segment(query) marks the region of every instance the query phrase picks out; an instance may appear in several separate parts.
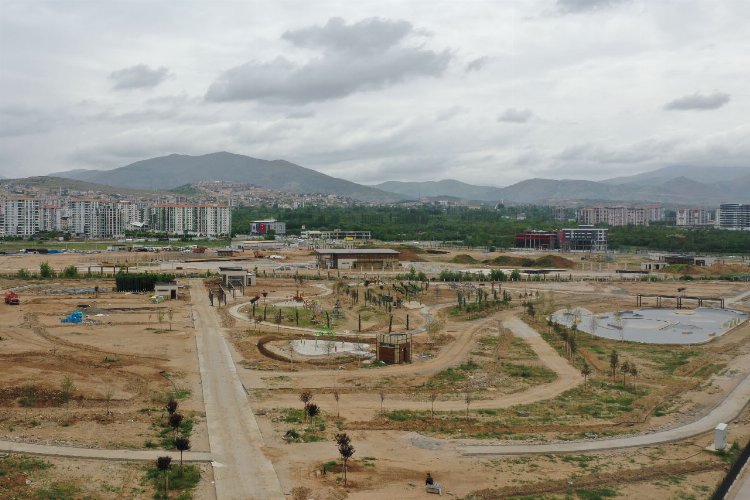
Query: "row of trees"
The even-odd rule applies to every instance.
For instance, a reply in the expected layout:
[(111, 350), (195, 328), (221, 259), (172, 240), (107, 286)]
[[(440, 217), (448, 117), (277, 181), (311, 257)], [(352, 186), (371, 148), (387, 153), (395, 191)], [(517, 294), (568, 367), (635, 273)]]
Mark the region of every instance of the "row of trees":
[[(561, 228), (556, 221), (551, 207), (530, 206), (487, 208), (476, 210), (461, 207), (449, 208), (427, 206), (421, 207), (382, 206), (378, 207), (317, 207), (311, 206), (297, 209), (284, 209), (264, 207), (240, 207), (233, 212), (232, 229), (234, 233), (245, 234), (250, 221), (262, 218), (271, 217), (286, 221), (288, 231), (292, 233), (300, 231), (303, 225), (309, 229), (329, 229), (338, 227), (353, 230), (370, 230), (374, 238), (389, 241), (429, 240), (446, 241), (459, 241), (471, 246), (488, 246), (511, 247), (515, 245), (515, 234), (530, 228), (545, 230), (555, 230)], [(732, 252), (747, 254), (750, 247), (750, 233), (742, 231), (726, 231), (710, 228), (679, 228), (660, 225), (610, 227), (609, 239), (610, 249), (633, 247), (680, 252)], [(525, 220), (517, 221), (514, 216), (522, 211), (526, 216)]]
[(58, 277), (68, 279), (75, 279), (80, 277), (78, 269), (75, 265), (70, 265), (66, 267), (58, 274), (48, 262), (43, 262), (40, 266), (38, 274), (35, 274), (24, 268), (19, 269), (15, 275), (20, 279), (30, 279), (34, 278), (47, 279), (52, 279)]

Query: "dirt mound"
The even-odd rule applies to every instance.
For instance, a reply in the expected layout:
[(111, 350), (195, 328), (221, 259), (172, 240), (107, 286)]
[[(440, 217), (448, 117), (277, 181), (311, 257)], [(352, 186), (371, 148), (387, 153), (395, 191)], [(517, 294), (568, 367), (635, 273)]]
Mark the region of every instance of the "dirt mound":
[(405, 247), (400, 246), (392, 248), (400, 253), (399, 256), (399, 261), (423, 262), (426, 260), (419, 256), (420, 253), (424, 253), (422, 250), (415, 247)]
[(575, 262), (563, 257), (555, 255), (546, 255), (535, 259), (526, 257), (518, 257), (502, 255), (488, 261), (488, 263), (507, 267), (540, 268), (566, 268), (570, 269), (575, 267)]
[(460, 254), (453, 257), (450, 261), (451, 263), (462, 264), (475, 264), (479, 261), (473, 257), (467, 254)]

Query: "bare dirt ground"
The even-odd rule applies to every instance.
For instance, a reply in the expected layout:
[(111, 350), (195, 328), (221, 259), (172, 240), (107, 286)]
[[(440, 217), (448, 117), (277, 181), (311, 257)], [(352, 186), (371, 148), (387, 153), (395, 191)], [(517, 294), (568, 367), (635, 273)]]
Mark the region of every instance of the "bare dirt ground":
[[(0, 324), (5, 325), (0, 332), (0, 439), (32, 443), (95, 448), (124, 448), (135, 449), (158, 448), (171, 444), (163, 404), (170, 394), (178, 397), (180, 413), (192, 422), (190, 436), (193, 451), (208, 451), (208, 445), (190, 307), (186, 300), (169, 301), (153, 305), (145, 294), (120, 294), (109, 292), (95, 294), (43, 293), (49, 290), (98, 287), (102, 290), (113, 288), (115, 282), (106, 279), (70, 280), (54, 279), (20, 291), (21, 305), (0, 304)], [(137, 498), (150, 495), (151, 485), (140, 485), (145, 466), (70, 459), (52, 459), (56, 465), (43, 473), (64, 483), (73, 463), (82, 474), (68, 477), (69, 487), (97, 498)], [(82, 305), (86, 305), (84, 322), (75, 324), (59, 322)], [(18, 284), (17, 279), (0, 283), (4, 289)]]
[[(274, 277), (268, 259), (247, 259), (243, 265), (262, 269), (258, 286), (210, 313), (218, 315), (234, 345), (239, 378), (249, 393), (263, 442), (285, 492), (297, 487), (311, 488), (310, 498), (425, 498), (422, 481), (428, 470), (454, 495), (493, 498), (532, 494), (557, 499), (580, 490), (623, 498), (706, 498), (727, 468), (727, 459), (701, 450), (713, 440), (709, 434), (674, 444), (631, 450), (564, 455), (505, 457), (472, 457), (461, 454), (460, 445), (469, 442), (518, 442), (584, 439), (587, 432), (600, 436), (646, 432), (694, 420), (717, 404), (750, 367), (750, 325), (746, 324), (702, 347), (644, 349), (640, 346), (581, 340), (577, 354), (568, 362), (560, 338), (547, 336), (544, 321), (529, 327), (519, 320), (520, 303), (532, 297), (537, 309), (583, 306), (596, 311), (635, 308), (635, 292), (675, 294), (677, 287), (686, 286), (688, 295), (734, 296), (748, 289), (746, 285), (712, 282), (521, 282), (501, 284), (512, 293), (514, 309), (502, 310), (468, 322), (436, 307), (455, 304), (455, 290), (432, 288), (421, 299), (433, 309), (436, 327), (415, 334), (415, 352), (425, 355), (410, 365), (366, 369), (357, 362), (328, 364), (299, 358), (290, 363), (266, 357), (257, 350), (257, 341), (266, 334), (295, 339), (294, 330), (257, 325), (231, 315), (228, 309), (265, 290), (267, 303), (287, 301), (296, 293), (319, 301), (323, 310), (331, 311), (337, 296), (323, 292), (336, 288), (336, 272), (331, 280), (295, 282), (292, 270), (284, 278)], [(0, 438), (99, 447), (144, 447), (149, 440), (158, 445), (159, 399), (174, 388), (163, 372), (188, 396), (181, 403), (194, 419), (193, 450), (209, 449), (189, 302), (182, 301), (151, 304), (146, 296), (103, 293), (98, 296), (42, 295), (42, 289), (22, 291), (21, 307), (0, 305), (2, 355), (11, 370), (0, 370)], [(77, 487), (93, 498), (149, 497), (151, 484), (126, 489), (145, 473), (134, 465), (55, 458), (55, 466), (33, 481), (36, 486), (69, 479), (74, 467), (82, 473)], [(607, 357), (613, 347), (639, 367), (638, 390), (609, 375)], [(348, 432), (356, 449), (348, 476), (351, 483), (344, 489), (333, 438), (338, 431)], [(83, 302), (91, 306), (93, 324), (61, 325), (58, 321)], [(306, 422), (298, 396), (302, 389), (311, 389), (323, 415)], [(33, 262), (0, 255), (0, 269), (34, 269), (52, 257), (33, 255)], [(67, 255), (53, 264), (57, 270), (73, 262), (80, 266), (113, 259), (112, 255)], [(214, 261), (170, 262), (161, 257), (150, 267), (206, 270)], [(747, 412), (730, 425), (730, 439), (743, 444), (750, 436)], [(466, 418), (465, 387), (487, 382), (489, 372), (498, 370), (500, 386), (485, 385), (473, 392)], [(344, 315), (336, 328), (355, 332), (356, 315), (341, 296)], [(363, 326), (373, 334), (388, 328), (377, 308)], [(584, 358), (593, 366), (592, 388), (583, 392), (580, 362)], [(196, 498), (211, 498), (210, 473), (205, 469)], [(427, 327), (428, 316), (416, 310), (410, 311), (411, 328)], [(306, 249), (287, 253), (287, 263), (312, 260)], [(463, 251), (419, 258), (442, 265)], [(74, 397), (64, 400), (61, 394), (67, 376), (75, 383)], [(436, 387), (442, 388), (435, 402), (436, 418), (431, 418), (430, 392)], [(397, 309), (394, 321), (397, 329), (405, 328), (405, 309)], [(359, 275), (352, 273), (340, 282), (361, 288)], [(524, 365), (514, 376), (501, 371), (499, 365)], [(108, 284), (102, 280), (75, 281), (75, 286)], [(158, 309), (172, 308), (172, 327)], [(506, 328), (517, 334), (515, 345), (503, 337)], [(296, 430), (300, 439), (282, 439), (286, 430)], [(4, 287), (19, 285), (18, 279), (1, 282)], [(495, 362), (495, 351), (506, 356), (502, 363)], [(524, 329), (541, 331), (546, 341)], [(545, 378), (543, 368), (552, 371), (554, 379)], [(104, 472), (98, 476), (96, 462)]]
[[(396, 366), (383, 369), (360, 369), (356, 363), (336, 367), (306, 365), (304, 359), (296, 359), (293, 372), (285, 362), (263, 363), (254, 347), (262, 329), (236, 318), (231, 324), (232, 335), (248, 369), (240, 370), (243, 381), (253, 394), (261, 414), (257, 419), (267, 442), (278, 458), (273, 460), (284, 486), (302, 485), (310, 488), (321, 498), (335, 498), (342, 494), (340, 473), (321, 475), (321, 465), (336, 458), (333, 433), (346, 429), (359, 446), (347, 494), (352, 498), (393, 495), (403, 498), (419, 498), (424, 495), (421, 484), (423, 473), (429, 470), (449, 484), (452, 492), (461, 496), (477, 490), (474, 485), (493, 483), (483, 470), (498, 460), (458, 456), (454, 442), (443, 439), (446, 432), (455, 437), (470, 437), (483, 430), (492, 429), (492, 415), (477, 415), (481, 408), (503, 407), (494, 403), (508, 397), (508, 393), (483, 394), (472, 401), (472, 418), (462, 425), (460, 415), (465, 409), (462, 392), (441, 395), (434, 406), (441, 415), (438, 425), (424, 425), (423, 417), (410, 417), (407, 413), (429, 412), (431, 404), (425, 390), (419, 388), (435, 376), (460, 365), (478, 354), (478, 339), (496, 334), (513, 319), (512, 313), (508, 312), (469, 322), (444, 317), (440, 335), (444, 338), (434, 357), (406, 366)], [(695, 447), (691, 442), (661, 447), (654, 457), (644, 459), (629, 451), (581, 455), (585, 458), (508, 458), (514, 471), (528, 466), (530, 474), (499, 474), (494, 480), (503, 495), (523, 494), (524, 486), (514, 486), (503, 477), (523, 477), (522, 483), (550, 483), (539, 487), (545, 496), (564, 495), (571, 489), (550, 482), (585, 475), (589, 459), (603, 465), (596, 468), (596, 479), (581, 479), (581, 489), (611, 488), (616, 496), (635, 494), (639, 499), (649, 491), (662, 491), (668, 495), (691, 491), (698, 499), (726, 471), (726, 461), (711, 455), (698, 455), (691, 463), (671, 464), (680, 454)], [(705, 347), (702, 355), (679, 363), (676, 374), (665, 377), (658, 361), (627, 350), (627, 358), (640, 364), (639, 384), (657, 389), (659, 385), (693, 388), (678, 397), (654, 396), (650, 400), (669, 403), (654, 414), (653, 406), (645, 413), (636, 403), (631, 412), (644, 420), (614, 433), (630, 433), (675, 425), (695, 418), (716, 404), (746, 371), (750, 325), (744, 325)], [(640, 284), (581, 282), (552, 283), (526, 282), (505, 285), (519, 302), (539, 291), (538, 308), (584, 305), (598, 309), (632, 308)], [(607, 435), (607, 422), (618, 422), (610, 416), (587, 417), (568, 427), (557, 422), (511, 425), (519, 439), (529, 439), (531, 435), (554, 437), (589, 430)], [(561, 394), (552, 383), (528, 388), (507, 400), (509, 405), (543, 400)], [(302, 420), (298, 393), (302, 388), (310, 388), (325, 417), (306, 423)], [(720, 294), (727, 298), (748, 289), (739, 284), (697, 283), (691, 292), (697, 295)], [(556, 354), (542, 357), (540, 363), (564, 375), (576, 387), (582, 382), (578, 371)], [(286, 430), (296, 428), (309, 442), (287, 444), (281, 437)], [(607, 377), (606, 352), (590, 354), (602, 366), (598, 376), (606, 386)], [(406, 412), (406, 422), (384, 418), (380, 411), (381, 402), (386, 413)], [(692, 385), (680, 385), (682, 378), (690, 379), (696, 372), (703, 372)], [(675, 293), (674, 285), (661, 284), (658, 293)], [(606, 397), (607, 389), (595, 389), (590, 397)], [(706, 369), (705, 357), (723, 365)], [(734, 434), (741, 441), (747, 437), (746, 429)], [(554, 359), (562, 360), (569, 373), (560, 366), (554, 367)], [(450, 291), (432, 304), (450, 300)], [(651, 475), (642, 474), (644, 469), (654, 469)], [(699, 438), (707, 445), (712, 437)], [(629, 397), (626, 390), (617, 397)]]

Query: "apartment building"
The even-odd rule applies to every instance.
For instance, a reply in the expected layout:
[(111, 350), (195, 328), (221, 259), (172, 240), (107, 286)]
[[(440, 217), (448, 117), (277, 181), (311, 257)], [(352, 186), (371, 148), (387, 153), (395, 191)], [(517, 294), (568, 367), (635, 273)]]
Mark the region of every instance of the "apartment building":
[(609, 207), (605, 206), (583, 207), (578, 210), (578, 220), (579, 224), (588, 225), (605, 224), (611, 226), (642, 225), (647, 225), (651, 222), (664, 220), (664, 211), (662, 207), (658, 205), (647, 205), (634, 207), (616, 206)]
[(722, 229), (743, 230), (750, 230), (750, 204), (728, 203), (721, 204), (717, 212), (717, 219), (718, 227)]
[(679, 226), (698, 227), (703, 226), (712, 226), (714, 223), (714, 210), (707, 210), (703, 208), (679, 208), (676, 212), (676, 225)]
[(41, 200), (35, 198), (23, 197), (13, 197), (5, 200), (3, 204), (3, 220), (2, 229), (3, 235), (28, 237), (40, 232), (40, 212)]
[(202, 237), (213, 237), (228, 236), (231, 232), (231, 208), (226, 205), (171, 204), (157, 204), (147, 209), (147, 221), (150, 230), (175, 235), (186, 235)]
[(120, 238), (124, 236), (124, 226), (122, 216), (117, 204), (94, 198), (70, 199), (67, 204), (68, 218), (68, 231), (73, 235), (81, 237), (94, 239), (111, 238)]

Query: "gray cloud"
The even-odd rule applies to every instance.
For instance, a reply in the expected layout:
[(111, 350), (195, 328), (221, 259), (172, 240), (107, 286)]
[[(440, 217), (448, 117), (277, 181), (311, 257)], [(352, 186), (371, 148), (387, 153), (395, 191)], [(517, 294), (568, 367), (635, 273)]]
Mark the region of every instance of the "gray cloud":
[(529, 109), (524, 109), (508, 108), (502, 113), (497, 117), (497, 121), (501, 122), (514, 123), (526, 123), (531, 120), (534, 116), (533, 112)]
[(556, 5), (558, 10), (563, 13), (575, 13), (588, 12), (612, 6), (618, 4), (629, 2), (631, 0), (557, 0)]
[(483, 69), (487, 65), (489, 61), (489, 57), (484, 56), (472, 60), (467, 63), (465, 67), (465, 72), (479, 71)]
[(113, 81), (113, 88), (116, 90), (123, 90), (139, 88), (149, 88), (157, 86), (169, 76), (169, 71), (167, 67), (152, 68), (144, 64), (140, 64), (134, 66), (114, 71), (109, 75), (109, 79)]
[(672, 111), (697, 110), (700, 111), (717, 109), (727, 104), (730, 100), (730, 95), (725, 93), (717, 92), (705, 95), (697, 92), (696, 93), (678, 98), (669, 102), (664, 105), (664, 109)]
[(407, 35), (415, 34), (411, 24), (404, 21), (394, 21), (375, 18), (348, 25), (335, 17), (325, 25), (286, 32), (282, 37), (298, 47), (319, 49), (322, 55), (303, 63), (297, 63), (283, 57), (264, 62), (252, 61), (226, 71), (210, 86), (206, 95), (206, 100), (219, 102), (224, 101), (255, 100), (276, 103), (303, 103), (336, 99), (361, 91), (381, 89), (420, 76), (436, 77), (442, 75), (452, 57), (448, 51), (436, 52), (420, 46), (414, 47), (402, 43)]
[(282, 35), (282, 39), (286, 40), (296, 46), (310, 48), (337, 51), (371, 54), (385, 50), (398, 43), (413, 31), (412, 25), (408, 21), (374, 18), (366, 19), (347, 26), (343, 18), (332, 18), (323, 26), (311, 26), (303, 29), (287, 31)]

